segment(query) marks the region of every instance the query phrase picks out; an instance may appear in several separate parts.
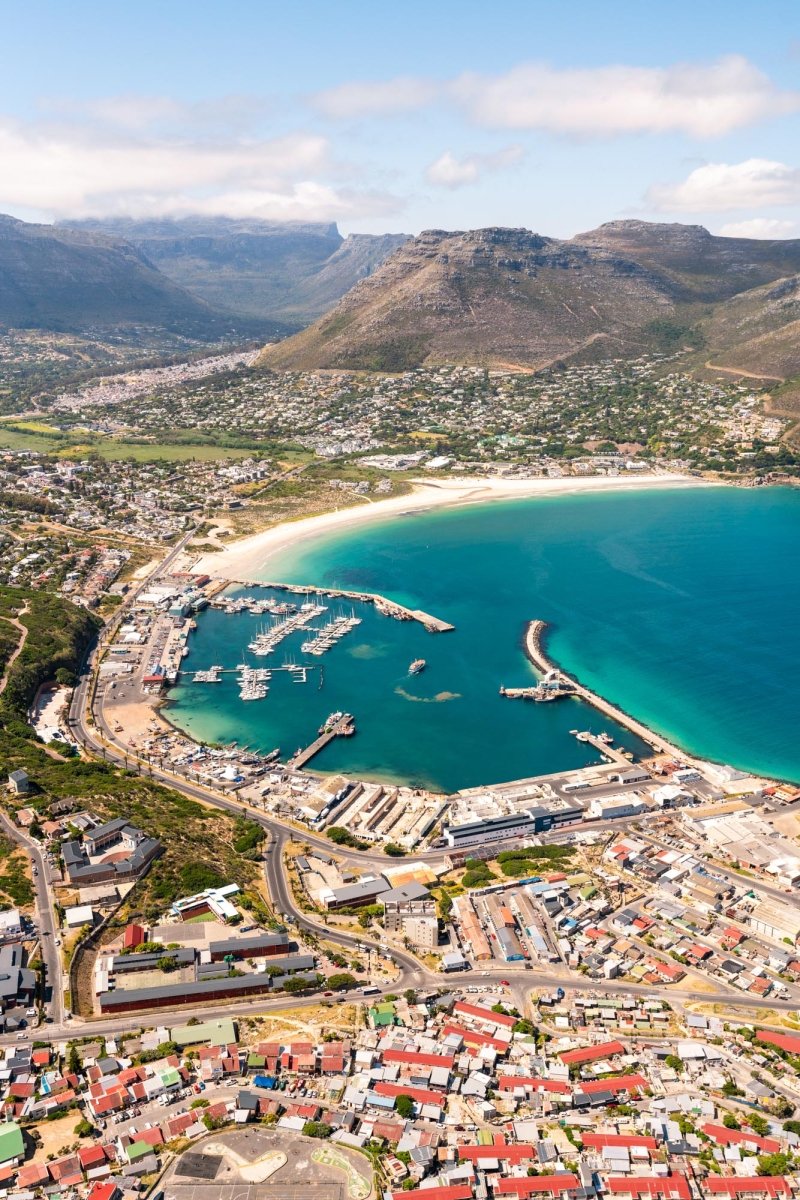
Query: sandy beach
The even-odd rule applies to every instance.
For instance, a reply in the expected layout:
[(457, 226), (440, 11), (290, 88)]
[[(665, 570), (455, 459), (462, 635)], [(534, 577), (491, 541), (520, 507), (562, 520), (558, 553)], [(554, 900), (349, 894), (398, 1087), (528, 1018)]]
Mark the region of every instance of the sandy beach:
[(525, 479), (469, 478), (438, 480), (414, 480), (414, 491), (405, 495), (362, 504), (295, 521), (285, 522), (237, 541), (224, 550), (193, 559), (191, 569), (218, 579), (257, 580), (263, 578), (265, 566), (289, 547), (313, 537), (404, 514), (440, 508), (502, 500), (552, 496), (589, 492), (625, 491), (658, 488), (721, 486), (706, 480), (674, 473), (637, 473), (617, 476), (603, 476)]

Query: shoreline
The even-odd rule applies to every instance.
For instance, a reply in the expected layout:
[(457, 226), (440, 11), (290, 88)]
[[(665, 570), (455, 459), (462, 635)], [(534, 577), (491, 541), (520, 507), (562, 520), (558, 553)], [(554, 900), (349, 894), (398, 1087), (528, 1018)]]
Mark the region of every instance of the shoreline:
[(677, 473), (638, 473), (632, 476), (598, 476), (520, 479), (489, 477), (412, 481), (415, 489), (406, 494), (282, 523), (240, 539), (220, 551), (198, 555), (185, 552), (192, 572), (210, 575), (214, 580), (225, 579), (261, 583), (260, 573), (270, 560), (306, 541), (327, 533), (343, 531), (383, 519), (420, 513), (440, 508), (454, 508), (496, 501), (599, 492), (695, 487), (723, 487), (728, 485)]

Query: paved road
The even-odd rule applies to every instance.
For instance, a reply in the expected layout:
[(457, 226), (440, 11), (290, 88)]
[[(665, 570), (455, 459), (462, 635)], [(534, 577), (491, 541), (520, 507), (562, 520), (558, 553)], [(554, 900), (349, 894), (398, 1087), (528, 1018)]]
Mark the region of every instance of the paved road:
[[(647, 986), (604, 981), (591, 982), (560, 969), (518, 971), (505, 964), (491, 963), (483, 970), (454, 978), (431, 972), (409, 953), (386, 949), (366, 937), (358, 937), (314, 921), (297, 906), (283, 868), (283, 847), (299, 832), (273, 817), (184, 777), (151, 765), (147, 774), (190, 797), (235, 814), (245, 811), (270, 833), (270, 846), (265, 864), (265, 877), (277, 911), (299, 928), (356, 953), (363, 948), (391, 955), (398, 968), (398, 977), (381, 989), (383, 993), (408, 988), (457, 986), (457, 983), (492, 987), (508, 976), (510, 997), (522, 1011), (526, 1008), (530, 988), (541, 987), (616, 995), (641, 996), (677, 1001), (722, 1002), (729, 1006), (792, 1011), (796, 1007), (793, 1001), (760, 1000), (751, 996), (700, 990), (653, 989)], [(102, 704), (95, 706), (95, 725), (87, 724), (86, 713), (95, 650), (87, 659), (72, 697), (70, 720), (79, 738), (95, 752), (120, 765), (129, 764), (132, 757), (128, 748), (116, 742), (115, 734), (103, 715)], [(316, 997), (258, 999), (207, 1009), (203, 1014), (208, 1017), (247, 1015), (278, 1009), (301, 1008), (320, 999)], [(154, 1019), (153, 1015), (68, 1023), (57, 1022), (50, 1035), (79, 1032), (83, 1035), (131, 1031)], [(336, 847), (336, 854), (351, 862), (381, 866), (394, 860), (376, 850), (358, 852)], [(142, 581), (118, 611), (107, 631), (115, 627), (153, 576)], [(330, 854), (331, 844), (328, 838), (303, 829), (301, 840)], [(187, 534), (168, 554), (152, 575), (166, 571), (194, 533)], [(591, 829), (621, 831), (629, 822), (594, 822)], [(424, 852), (420, 857), (441, 860), (446, 850)], [(185, 1017), (186, 1008), (172, 1010), (176, 1018)], [(170, 1010), (159, 1010), (157, 1019), (166, 1019)]]
[(41, 957), (47, 968), (48, 989), (50, 997), (45, 1007), (55, 1026), (63, 1022), (63, 996), (61, 984), (62, 969), (60, 953), (55, 943), (59, 930), (53, 906), (53, 895), (49, 870), (40, 844), (21, 830), (14, 826), (4, 813), (0, 812), (0, 826), (30, 857), (38, 874), (32, 878), (36, 899), (37, 922), (40, 935)]

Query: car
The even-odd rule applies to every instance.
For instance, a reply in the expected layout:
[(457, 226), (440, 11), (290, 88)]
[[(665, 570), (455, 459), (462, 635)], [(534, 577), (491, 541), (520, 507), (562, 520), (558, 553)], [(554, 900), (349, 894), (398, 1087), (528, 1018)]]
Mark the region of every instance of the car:
[(27, 1039), (28, 1035), (25, 1031), (19, 1031), (16, 1035), (17, 1040), (22, 1040)]
[(333, 995), (333, 991), (329, 990), (328, 990), (323, 993), (325, 997), (329, 997)]
[(507, 980), (501, 980), (500, 982), (501, 986), (505, 987), (509, 987), (511, 983)]
[(36, 1008), (32, 1007), (26, 1010), (26, 1016), (31, 1017), (37, 1017), (37, 1012)]

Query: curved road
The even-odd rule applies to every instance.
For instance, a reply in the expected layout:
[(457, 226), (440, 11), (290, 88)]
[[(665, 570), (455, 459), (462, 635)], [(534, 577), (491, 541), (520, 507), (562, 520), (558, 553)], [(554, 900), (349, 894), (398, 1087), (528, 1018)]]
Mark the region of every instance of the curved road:
[[(395, 981), (381, 988), (382, 993), (409, 988), (449, 986), (443, 975), (429, 971), (412, 954), (384, 947), (365, 937), (358, 937), (314, 921), (297, 906), (283, 867), (283, 851), (288, 840), (299, 835), (308, 844), (331, 852), (330, 839), (306, 830), (301, 831), (238, 800), (233, 800), (183, 776), (148, 764), (148, 776), (194, 799), (237, 815), (244, 812), (268, 831), (271, 843), (265, 858), (265, 876), (276, 910), (300, 929), (355, 952), (367, 948), (392, 959), (399, 969)], [(568, 991), (590, 991), (609, 994), (640, 995), (675, 1001), (713, 1002), (714, 998), (731, 1006), (794, 1010), (796, 1001), (759, 1001), (751, 996), (671, 989), (662, 993), (645, 986), (603, 981), (591, 983), (563, 969), (518, 971), (505, 964), (494, 963), (471, 973), (471, 980), (485, 980), (487, 988), (496, 984), (505, 976), (510, 976), (508, 996), (524, 1012), (530, 988), (559, 986)], [(127, 612), (155, 576), (165, 573), (193, 535), (193, 529), (179, 541), (149, 576), (142, 580), (105, 627), (98, 642), (87, 654), (72, 696), (69, 721), (76, 735), (86, 748), (118, 765), (140, 764), (125, 745), (118, 743), (98, 704), (93, 712), (94, 725), (87, 720), (94, 666), (105, 640), (114, 633)], [(64, 1023), (60, 999), (54, 1000), (52, 1005), (53, 1027), (46, 1032), (51, 1035), (80, 1031), (81, 1035), (141, 1028), (143, 1016)], [(206, 1017), (234, 1016), (277, 1009), (299, 1008), (320, 1001), (315, 997), (257, 999), (207, 1009)], [(337, 847), (335, 852), (349, 862), (385, 865), (396, 860), (375, 850), (355, 851)], [(42, 929), (46, 920), (54, 926), (50, 896), (40, 906)], [(40, 863), (37, 891), (47, 893), (44, 863)], [(56, 965), (50, 967), (53, 980), (60, 980), (60, 963), (55, 952)], [(428, 851), (422, 857), (441, 858), (445, 851)], [(185, 1018), (186, 1007), (172, 1011)], [(159, 1019), (169, 1011), (158, 1010)], [(34, 856), (37, 848), (26, 846)]]

